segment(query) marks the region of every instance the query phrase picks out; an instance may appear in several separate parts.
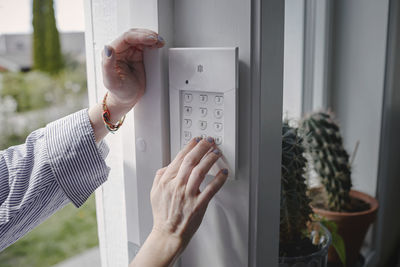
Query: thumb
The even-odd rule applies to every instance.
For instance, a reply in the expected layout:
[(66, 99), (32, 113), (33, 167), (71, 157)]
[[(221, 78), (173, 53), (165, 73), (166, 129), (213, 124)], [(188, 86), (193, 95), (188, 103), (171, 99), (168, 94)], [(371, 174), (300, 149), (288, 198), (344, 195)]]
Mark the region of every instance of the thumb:
[(116, 56), (113, 47), (109, 46), (110, 45), (105, 45), (104, 48), (102, 55), (102, 62), (103, 78), (103, 82), (106, 88), (110, 89), (111, 88), (117, 88), (120, 82), (119, 75), (116, 69)]

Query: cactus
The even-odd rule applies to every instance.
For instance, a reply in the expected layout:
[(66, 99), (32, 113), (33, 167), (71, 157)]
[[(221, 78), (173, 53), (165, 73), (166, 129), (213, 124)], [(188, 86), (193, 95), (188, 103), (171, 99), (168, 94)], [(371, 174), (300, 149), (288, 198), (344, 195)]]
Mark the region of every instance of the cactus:
[(312, 163), (312, 167), (318, 175), (322, 184), (325, 188), (328, 200), (328, 208), (333, 211), (344, 211), (348, 209), (350, 202), (349, 192), (352, 186), (351, 177), (351, 167), (349, 161), (349, 156), (344, 148), (342, 138), (338, 124), (333, 119), (330, 113), (323, 112), (315, 112), (304, 118), (301, 123), (301, 128), (304, 135), (305, 145), (307, 153), (310, 157)]
[(307, 159), (303, 156), (304, 150), (302, 138), (298, 134), (298, 130), (289, 126), (287, 122), (284, 121), (282, 129), (282, 164), (281, 168), (282, 172), (281, 181), (280, 223), (280, 244), (283, 245), (281, 248), (282, 251), (285, 244), (293, 244), (298, 243), (305, 238), (304, 234), (307, 228), (307, 224), (311, 221), (312, 210), (310, 207), (310, 200), (307, 194), (307, 187), (304, 176)]

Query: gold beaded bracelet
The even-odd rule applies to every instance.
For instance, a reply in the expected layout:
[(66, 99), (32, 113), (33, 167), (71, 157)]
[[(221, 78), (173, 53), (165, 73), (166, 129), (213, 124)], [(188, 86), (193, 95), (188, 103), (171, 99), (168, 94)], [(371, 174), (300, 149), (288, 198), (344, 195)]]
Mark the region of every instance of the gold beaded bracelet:
[(102, 105), (103, 109), (103, 113), (102, 116), (106, 129), (112, 133), (115, 133), (122, 125), (125, 119), (125, 114), (116, 124), (112, 124), (110, 121), (110, 112), (106, 104), (106, 100), (108, 95), (108, 91), (104, 96)]

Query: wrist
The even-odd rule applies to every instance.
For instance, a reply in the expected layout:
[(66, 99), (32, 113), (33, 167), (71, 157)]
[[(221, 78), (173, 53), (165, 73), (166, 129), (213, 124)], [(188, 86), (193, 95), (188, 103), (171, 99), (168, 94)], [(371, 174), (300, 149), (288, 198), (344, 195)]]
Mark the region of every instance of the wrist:
[(118, 121), (127, 113), (133, 108), (134, 104), (126, 102), (120, 101), (115, 95), (110, 92), (109, 92), (107, 97), (106, 102), (107, 107), (110, 112), (110, 118), (111, 122), (115, 123)]
[(165, 255), (173, 261), (180, 255), (183, 250), (185, 246), (183, 239), (170, 233), (154, 228), (153, 227), (152, 231), (149, 236), (149, 241), (150, 241), (154, 240), (156, 244), (158, 244), (160, 251), (161, 255)]

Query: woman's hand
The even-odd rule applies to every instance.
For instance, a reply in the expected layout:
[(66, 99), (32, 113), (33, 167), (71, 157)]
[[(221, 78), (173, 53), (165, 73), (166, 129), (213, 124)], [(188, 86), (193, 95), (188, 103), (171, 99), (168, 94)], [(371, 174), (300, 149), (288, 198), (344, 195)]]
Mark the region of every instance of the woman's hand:
[(151, 193), (151, 200), (154, 222), (153, 229), (150, 235), (134, 260), (131, 266), (146, 266), (159, 267), (170, 266), (180, 254), (187, 245), (192, 237), (199, 227), (201, 223), (208, 205), (213, 196), (216, 194), (226, 181), (228, 173), (226, 169), (221, 170), (216, 176), (205, 188), (201, 193), (199, 188), (209, 170), (221, 155), (221, 153), (216, 147), (213, 139), (210, 137), (206, 139), (195, 138), (179, 153), (170, 165), (158, 171), (155, 177)]
[(112, 98), (121, 104), (133, 107), (144, 93), (146, 85), (145, 70), (143, 60), (143, 53), (144, 49), (160, 48), (164, 46), (164, 39), (156, 33), (146, 29), (131, 29), (120, 36), (110, 44), (106, 45), (102, 54), (103, 58), (103, 81), (105, 86), (109, 91)]
[[(102, 64), (104, 85), (110, 91), (106, 101), (107, 106), (110, 112), (110, 121), (114, 124), (120, 120), (139, 100), (145, 92), (146, 84), (144, 63), (143, 62), (143, 54), (146, 49), (154, 49), (163, 47), (165, 43), (162, 37), (152, 31), (145, 29), (131, 29), (120, 36), (110, 44), (105, 46), (102, 54), (103, 58)], [(99, 104), (89, 109), (89, 116), (95, 136), (96, 142), (98, 142), (104, 138), (108, 132), (104, 125), (102, 118), (102, 106)]]

